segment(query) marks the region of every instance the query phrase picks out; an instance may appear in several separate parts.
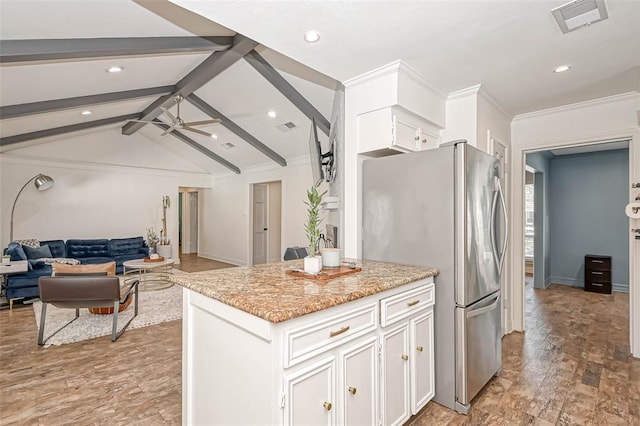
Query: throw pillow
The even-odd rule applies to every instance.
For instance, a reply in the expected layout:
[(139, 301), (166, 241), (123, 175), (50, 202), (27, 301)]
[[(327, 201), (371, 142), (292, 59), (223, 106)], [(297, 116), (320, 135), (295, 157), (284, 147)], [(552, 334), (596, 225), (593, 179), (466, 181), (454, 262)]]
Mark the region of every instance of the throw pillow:
[(48, 245), (44, 245), (37, 248), (33, 248), (28, 246), (22, 246), (25, 252), (28, 260), (29, 259), (51, 258), (52, 256)]
[(11, 261), (14, 261), (27, 260), (27, 256), (23, 248), (20, 244), (16, 242), (11, 242), (8, 246), (5, 253), (11, 257)]
[(15, 240), (13, 241), (23, 246), (25, 246), (33, 248), (37, 248), (41, 246), (40, 241), (35, 239), (25, 239), (21, 240)]
[(85, 274), (106, 273), (107, 276), (115, 276), (115, 261), (102, 264), (78, 265), (70, 265), (59, 263), (54, 263), (52, 266), (52, 276), (56, 276), (56, 274), (63, 274), (67, 275), (74, 274), (81, 275)]
[(29, 266), (29, 270), (38, 269), (44, 268), (46, 266), (45, 262), (40, 259), (30, 259), (28, 260)]

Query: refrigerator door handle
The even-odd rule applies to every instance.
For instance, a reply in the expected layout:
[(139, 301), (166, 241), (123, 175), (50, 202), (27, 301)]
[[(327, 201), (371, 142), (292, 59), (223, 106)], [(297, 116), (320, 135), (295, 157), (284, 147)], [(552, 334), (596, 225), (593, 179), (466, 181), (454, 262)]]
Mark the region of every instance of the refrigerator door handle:
[(496, 308), (496, 307), (499, 303), (502, 296), (498, 293), (496, 297), (494, 302), (489, 305), (475, 310), (469, 311), (467, 312), (466, 317), (466, 318), (470, 318), (481, 315), (490, 311)]
[(505, 198), (501, 186), (499, 178), (497, 181), (497, 186), (500, 197), (502, 209), (503, 209), (504, 217), (505, 229), (500, 258), (498, 270), (501, 276), (506, 256), (506, 250), (508, 242), (509, 226), (508, 213)]
[(489, 228), (490, 240), (494, 257), (494, 260), (499, 271), (500, 270), (499, 259), (499, 255), (497, 250), (497, 246), (495, 237), (494, 226), (496, 219), (496, 206), (498, 199), (499, 194), (498, 191), (498, 187), (496, 184), (496, 189), (494, 190), (492, 199), (491, 208)]

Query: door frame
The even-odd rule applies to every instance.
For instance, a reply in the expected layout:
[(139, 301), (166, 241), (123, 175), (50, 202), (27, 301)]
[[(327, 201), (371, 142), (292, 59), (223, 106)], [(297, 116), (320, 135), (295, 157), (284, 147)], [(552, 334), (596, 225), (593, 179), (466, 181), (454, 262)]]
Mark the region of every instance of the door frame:
[(251, 236), (251, 265), (255, 264), (254, 254), (255, 252), (254, 226), (254, 197), (256, 186), (263, 186), (266, 188), (265, 201), (266, 224), (267, 228), (266, 234), (265, 263), (268, 263), (270, 254), (269, 250), (271, 234), (271, 230), (269, 226), (270, 220), (271, 189), (268, 183), (255, 183), (251, 185), (251, 204), (250, 208), (251, 224), (250, 232)]
[[(521, 285), (524, 278), (524, 204), (525, 154), (554, 149), (590, 145), (619, 140), (629, 140), (629, 199), (632, 199), (632, 194), (638, 191), (631, 188), (631, 183), (640, 181), (640, 131), (636, 128), (621, 131), (604, 133), (576, 139), (537, 142), (524, 145), (513, 143), (511, 159), (512, 168), (511, 219), (510, 232), (512, 236), (509, 283), (513, 297), (507, 320), (507, 331), (525, 331), (525, 297), (524, 286)], [(640, 249), (630, 231), (629, 236), (629, 300), (630, 342), (631, 352), (634, 357), (640, 357)], [(629, 218), (629, 228), (633, 227), (633, 222)]]
[[(253, 212), (253, 201), (254, 185), (261, 184), (267, 184), (279, 182), (281, 195), (280, 199), (280, 245), (282, 249), (286, 231), (284, 226), (286, 217), (286, 213), (283, 207), (285, 204), (285, 179), (281, 177), (277, 177), (272, 179), (251, 181), (248, 184), (248, 205), (247, 224), (247, 238), (246, 261), (246, 265), (253, 265)], [(267, 204), (270, 204), (270, 188), (267, 189)], [(267, 263), (269, 262), (268, 251), (268, 246), (267, 249)]]

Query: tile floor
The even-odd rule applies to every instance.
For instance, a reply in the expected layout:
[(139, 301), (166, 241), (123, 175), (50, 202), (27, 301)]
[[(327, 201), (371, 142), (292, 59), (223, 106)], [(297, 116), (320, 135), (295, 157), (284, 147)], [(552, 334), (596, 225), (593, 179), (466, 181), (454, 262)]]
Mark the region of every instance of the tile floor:
[[(527, 333), (514, 333), (503, 338), (503, 373), (487, 386), (475, 400), (469, 417), (460, 415), (432, 402), (412, 421), (414, 425), (479, 424), (636, 424), (640, 425), (640, 360), (630, 358), (628, 342), (628, 296), (624, 294), (599, 295), (565, 286), (552, 285), (549, 289), (541, 291), (527, 287)], [(115, 345), (107, 337), (45, 349), (37, 346), (35, 321), (31, 306), (0, 312), (0, 425), (78, 425), (101, 424), (179, 425), (181, 416), (181, 320), (140, 329), (128, 330)]]

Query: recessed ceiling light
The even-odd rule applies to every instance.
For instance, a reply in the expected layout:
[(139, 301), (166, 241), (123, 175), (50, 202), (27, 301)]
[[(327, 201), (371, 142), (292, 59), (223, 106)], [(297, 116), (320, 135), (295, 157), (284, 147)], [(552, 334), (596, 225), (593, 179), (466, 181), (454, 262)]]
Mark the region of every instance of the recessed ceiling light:
[(269, 110), (271, 111), (267, 111), (269, 112), (267, 113), (269, 117), (274, 118), (277, 116), (276, 112), (272, 110)]
[(211, 134), (210, 138), (211, 137), (213, 139), (218, 139), (218, 136), (215, 134)]
[(82, 115), (87, 116), (92, 114), (92, 111), (88, 110), (84, 110), (86, 111), (82, 111), (81, 114)]
[(304, 33), (304, 40), (309, 43), (313, 43), (317, 42), (320, 38), (320, 33), (316, 31), (312, 30), (311, 30)]
[(120, 66), (112, 66), (108, 68), (107, 69), (106, 71), (110, 73), (117, 73), (123, 71), (124, 67)]
[(553, 73), (561, 73), (569, 70), (572, 67), (569, 65), (563, 65), (554, 69)]
[(220, 145), (223, 149), (227, 149), (227, 150), (235, 147), (235, 145), (229, 142), (227, 142)]

